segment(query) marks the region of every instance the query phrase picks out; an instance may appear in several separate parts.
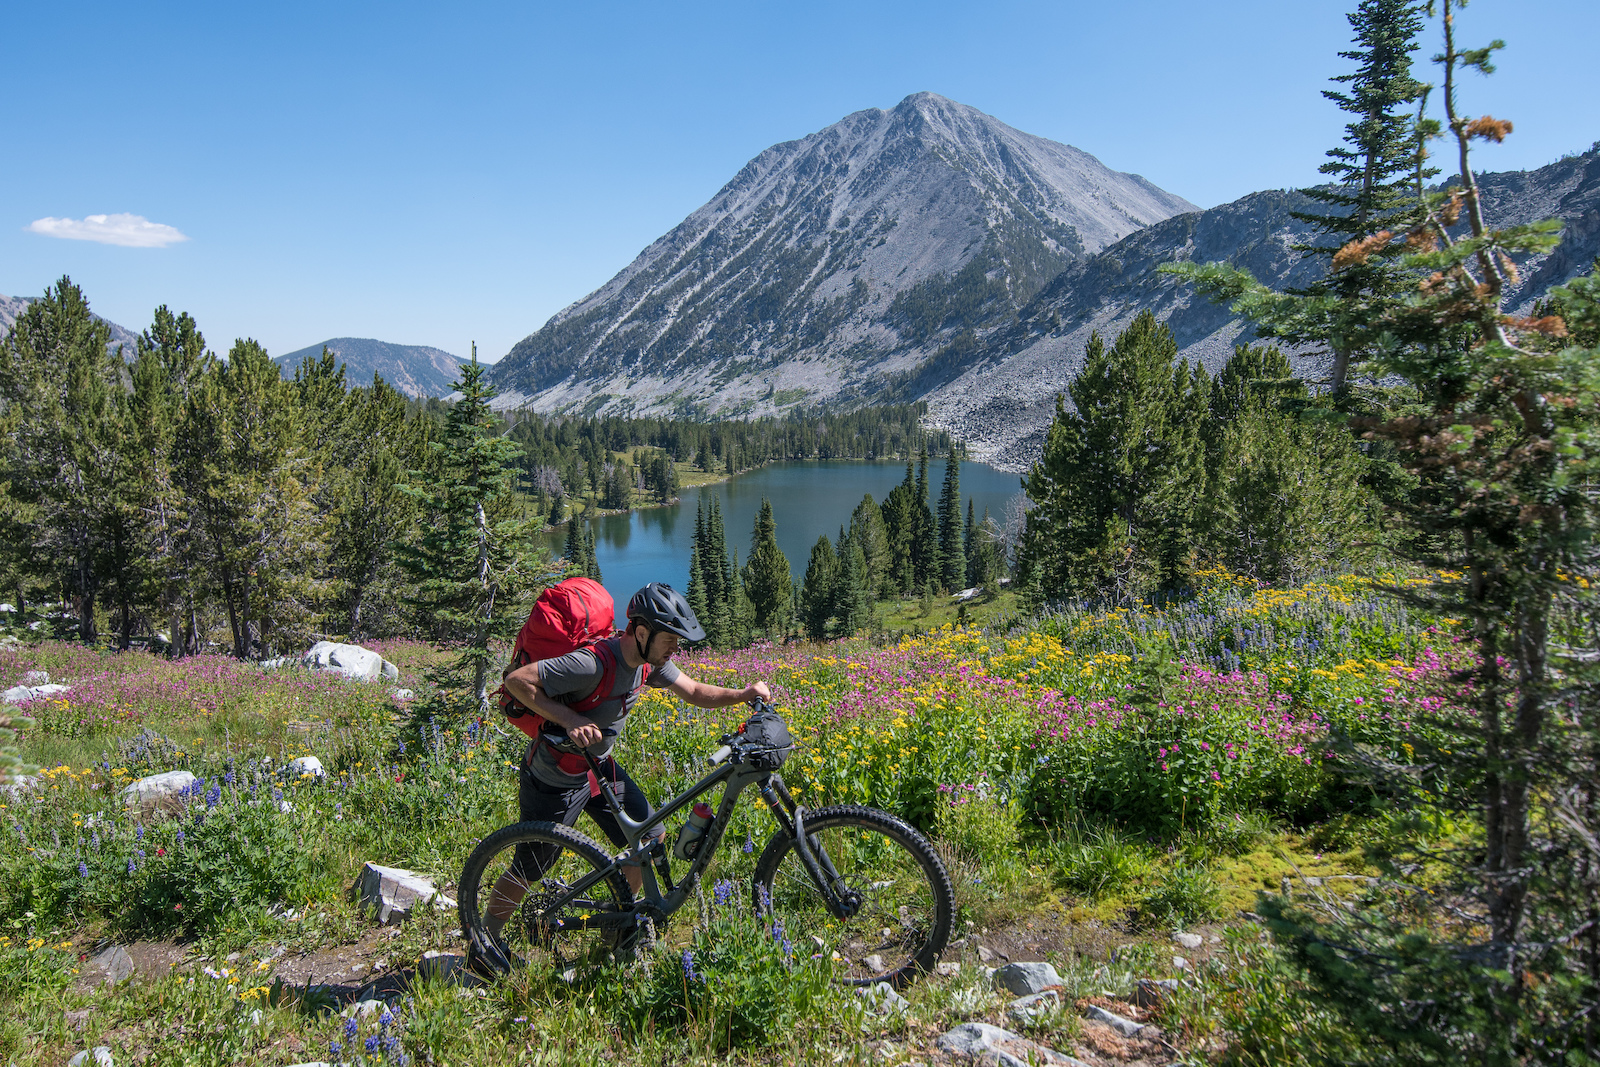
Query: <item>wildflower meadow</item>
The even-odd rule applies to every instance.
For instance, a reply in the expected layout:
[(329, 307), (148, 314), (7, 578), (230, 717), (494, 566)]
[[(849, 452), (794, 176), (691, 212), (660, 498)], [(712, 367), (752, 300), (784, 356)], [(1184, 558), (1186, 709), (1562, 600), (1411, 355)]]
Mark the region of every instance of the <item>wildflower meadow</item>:
[[(906, 1013), (882, 1017), (829, 983), (826, 963), (749, 913), (748, 874), (773, 825), (757, 804), (739, 809), (696, 916), (667, 928), (658, 952), (639, 966), (591, 975), (527, 973), (465, 997), (450, 983), (414, 977), (383, 1023), (344, 1015), (308, 976), (283, 980), (288, 962), (372, 941), (373, 921), (355, 909), (348, 889), (365, 861), (417, 870), (449, 893), (468, 853), (485, 833), (515, 819), (515, 770), (525, 738), (502, 722), (442, 718), (378, 685), (206, 656), (176, 660), (47, 642), (0, 649), (0, 682), (44, 670), (70, 688), (32, 704), (19, 747), (42, 771), (0, 804), (0, 1055), (18, 1063), (59, 1062), (75, 1047), (111, 1043), (148, 1062), (473, 1062), (509, 1048), (528, 1058), (600, 1047), (640, 1060), (732, 1054), (810, 1059), (863, 1038), (908, 1042), (922, 1024), (983, 1014), (994, 994), (956, 973), (918, 984)], [(1264, 589), (1218, 574), (1193, 601), (1163, 610), (1053, 613), (1011, 628), (949, 629), (898, 640), (771, 645), (679, 657), (689, 675), (718, 684), (765, 678), (800, 743), (782, 773), (803, 804), (865, 803), (901, 815), (933, 837), (956, 875), (968, 952), (991, 930), (1053, 923), (1055, 963), (1073, 986), (1129, 995), (1135, 979), (1172, 972), (1171, 952), (1140, 950), (1184, 929), (1248, 930), (1255, 892), (1291, 877), (1365, 878), (1360, 837), (1383, 831), (1387, 801), (1363, 782), (1363, 760), (1425, 764), (1440, 718), (1453, 715), (1451, 668), (1461, 660), (1454, 620), (1406, 614), (1382, 588), (1405, 584), (1398, 576), (1329, 578), (1292, 589)], [(617, 756), (657, 799), (689, 785), (744, 708), (706, 712), (652, 689), (639, 702)], [(1194, 1046), (1243, 1049), (1266, 1024), (1245, 1012), (1219, 964), (1216, 995), (1199, 1008), (1180, 998), (1163, 1009)], [(97, 987), (85, 967), (102, 944), (167, 943), (177, 955), (168, 975)], [(406, 924), (372, 953), (391, 971), (415, 966), (424, 951), (462, 952), (452, 912)], [(180, 796), (129, 805), (120, 793), (135, 778), (179, 769), (196, 776)], [(413, 686), (448, 650), (394, 641), (381, 648)], [(1213, 955), (1260, 960), (1260, 946), (1231, 932)], [(316, 756), (324, 774), (285, 772), (301, 756)]]

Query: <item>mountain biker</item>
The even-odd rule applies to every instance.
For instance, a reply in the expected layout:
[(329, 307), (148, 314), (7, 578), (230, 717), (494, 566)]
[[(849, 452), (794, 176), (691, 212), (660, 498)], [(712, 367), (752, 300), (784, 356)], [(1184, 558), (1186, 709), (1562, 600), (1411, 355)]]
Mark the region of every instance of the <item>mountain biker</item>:
[[(706, 633), (683, 596), (666, 584), (653, 582), (640, 589), (628, 602), (626, 627), (621, 634), (555, 658), (526, 663), (506, 676), (503, 683), (510, 696), (547, 719), (538, 739), (531, 741), (522, 763), (519, 792), (519, 818), (523, 821), (549, 821), (571, 826), (585, 810), (615, 846), (624, 846), (627, 841), (599, 789), (611, 788), (629, 818), (642, 821), (653, 812), (648, 799), (610, 754), (643, 687), (666, 688), (697, 708), (719, 708), (754, 699), (771, 700), (768, 685), (760, 680), (739, 690), (697, 682), (670, 661), (682, 642), (703, 641)], [(496, 935), (519, 903), (528, 885), (538, 880), (553, 857), (537, 855), (533, 846), (521, 846), (512, 870), (497, 881), (485, 922)], [(614, 679), (610, 697), (585, 714), (574, 711), (567, 705), (592, 695), (607, 673), (602, 657), (612, 660)], [(635, 893), (642, 887), (642, 872), (638, 865), (624, 867), (625, 876)], [(601, 763), (605, 781), (597, 781), (582, 754), (588, 749)], [(656, 841), (665, 835), (665, 827), (654, 828)]]

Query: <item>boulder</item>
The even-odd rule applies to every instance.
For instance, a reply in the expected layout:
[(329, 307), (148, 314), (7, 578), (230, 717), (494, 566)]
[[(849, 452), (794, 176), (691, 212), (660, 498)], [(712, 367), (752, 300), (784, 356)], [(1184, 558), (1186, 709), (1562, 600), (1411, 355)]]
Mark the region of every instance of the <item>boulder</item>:
[(113, 1067), (113, 1058), (110, 1048), (106, 1046), (98, 1046), (78, 1052), (68, 1060), (68, 1067), (88, 1067), (92, 1064), (96, 1067)]
[(417, 978), (428, 979), (449, 980), (459, 974), (464, 973), (465, 957), (458, 954), (447, 954), (432, 949), (423, 953), (416, 970)]
[(1152, 979), (1146, 978), (1138, 981), (1132, 1000), (1135, 1006), (1144, 1009), (1155, 1007), (1176, 992), (1179, 987), (1178, 979)]
[(21, 705), (34, 700), (41, 699), (69, 691), (67, 685), (46, 683), (37, 685), (21, 685), (9, 688), (0, 694), (0, 702)]
[(415, 695), (413, 691), (407, 688), (397, 688), (391, 694), (391, 699), (400, 702), (407, 702), (415, 699)]
[(354, 680), (370, 682), (382, 679), (397, 681), (399, 677), (398, 668), (384, 659), (377, 653), (360, 646), (319, 640), (301, 658), (301, 664), (310, 669), (335, 672)]
[(9, 603), (0, 603), (0, 613), (12, 613), (16, 612), (16, 607)]
[(92, 968), (104, 972), (103, 981), (115, 984), (126, 980), (132, 976), (135, 969), (132, 959), (122, 946), (112, 945), (103, 950), (88, 961), (88, 965)]
[(1061, 985), (1061, 979), (1053, 966), (1047, 963), (1028, 962), (1009, 964), (996, 970), (992, 978), (997, 986), (1019, 996), (1028, 996), (1042, 992), (1048, 987)]
[(1059, 1007), (1060, 1003), (1060, 995), (1055, 989), (1046, 991), (1014, 1000), (1007, 1005), (1007, 1014), (1018, 1023), (1025, 1023), (1031, 1021), (1044, 1014)]
[(1204, 938), (1198, 934), (1183, 932), (1173, 933), (1173, 941), (1188, 950), (1197, 950), (1204, 944)]
[(416, 908), (430, 904), (440, 910), (455, 909), (457, 905), (455, 901), (441, 895), (431, 881), (411, 871), (369, 863), (365, 864), (353, 888), (359, 907), (372, 909), (380, 923), (387, 925), (397, 924), (410, 916)]
[(1137, 1023), (1096, 1005), (1090, 1004), (1085, 1011), (1085, 1017), (1093, 1021), (1100, 1022), (1109, 1026), (1124, 1037), (1133, 1037), (1145, 1028), (1143, 1024)]
[(122, 790), (120, 795), (130, 804), (137, 804), (152, 800), (158, 800), (175, 794), (193, 785), (198, 779), (189, 771), (179, 770), (165, 772), (145, 777), (134, 781)]
[(376, 999), (366, 999), (355, 1002), (341, 1012), (342, 1016), (349, 1018), (363, 1018), (384, 1012), (388, 1007), (384, 1000)]
[(1038, 1044), (1008, 1030), (980, 1022), (968, 1022), (957, 1026), (939, 1037), (936, 1042), (937, 1048), (958, 1058), (1005, 1067), (1089, 1067), (1082, 1061)]
[(281, 777), (290, 780), (295, 780), (309, 774), (317, 779), (323, 778), (326, 773), (324, 767), (316, 756), (301, 756), (285, 764), (278, 772)]

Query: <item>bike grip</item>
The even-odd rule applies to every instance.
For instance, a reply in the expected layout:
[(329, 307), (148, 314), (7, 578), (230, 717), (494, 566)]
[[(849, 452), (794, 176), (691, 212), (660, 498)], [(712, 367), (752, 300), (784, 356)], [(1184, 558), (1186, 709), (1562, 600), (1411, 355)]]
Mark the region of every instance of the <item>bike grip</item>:
[(724, 744), (710, 755), (710, 761), (712, 765), (718, 765), (725, 761), (732, 753), (731, 746)]

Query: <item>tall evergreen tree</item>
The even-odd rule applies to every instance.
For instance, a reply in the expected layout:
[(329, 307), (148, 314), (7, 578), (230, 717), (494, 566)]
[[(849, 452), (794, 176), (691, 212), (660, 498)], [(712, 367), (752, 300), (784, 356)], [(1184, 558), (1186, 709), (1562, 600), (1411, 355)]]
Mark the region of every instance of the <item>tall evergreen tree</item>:
[(966, 549), (961, 521), (959, 472), (960, 464), (958, 452), (953, 448), (947, 457), (937, 510), (938, 556), (938, 583), (946, 590), (961, 589), (966, 569)]
[(820, 536), (812, 549), (799, 596), (798, 615), (807, 636), (815, 640), (825, 640), (829, 635), (829, 624), (834, 612), (835, 588), (838, 578), (838, 563), (832, 543), (825, 534)]
[(548, 577), (532, 537), (533, 525), (517, 513), (514, 496), (515, 462), (520, 450), (512, 440), (497, 433), (489, 404), (495, 393), (483, 380), (484, 368), (477, 362), (474, 344), (472, 361), (463, 365), (455, 390), (461, 394), (447, 416), (442, 439), (433, 444), (438, 471), (428, 482), (409, 488), (423, 507), (424, 529), (418, 544), (402, 548), (401, 559), (417, 583), (417, 602), (437, 623), (444, 634), (464, 644), (453, 675), (440, 678), (447, 684), (466, 682), (469, 708), (479, 716), (489, 711), (490, 641), (510, 636), (523, 620), (518, 597), (541, 586)]
[(866, 562), (860, 545), (852, 541), (845, 545), (839, 559), (834, 602), (834, 609), (841, 633), (848, 635), (857, 633), (871, 624), (874, 607), (869, 587)]
[(568, 522), (563, 557), (570, 572), (576, 574), (584, 574), (586, 559), (585, 540), (578, 519), (574, 518)]
[(861, 547), (866, 566), (869, 593), (874, 601), (888, 599), (896, 595), (897, 591), (893, 581), (893, 563), (891, 547), (881, 510), (870, 494), (865, 494), (852, 512), (850, 524), (850, 539)]
[(0, 404), (18, 412), (12, 439), (10, 491), (33, 509), (30, 550), (35, 567), (62, 585), (73, 597), (80, 639), (91, 642), (97, 637), (96, 604), (104, 571), (101, 534), (108, 509), (113, 505), (117, 459), (115, 434), (123, 398), (120, 370), (108, 355), (109, 327), (91, 315), (87, 299), (66, 276), (20, 314), (0, 347)]
[(963, 543), (965, 547), (964, 576), (968, 588), (983, 584), (975, 577), (981, 549), (976, 540), (975, 506), (973, 500), (969, 497), (963, 529)]
[(910, 596), (916, 585), (916, 554), (914, 547), (917, 523), (917, 511), (915, 503), (915, 482), (912, 464), (908, 462), (904, 479), (886, 498), (882, 510), (890, 560), (889, 582), (897, 596)]
[(929, 455), (925, 442), (919, 452), (911, 518), (911, 546), (916, 586), (925, 591), (940, 578), (938, 553), (939, 547), (935, 518), (930, 507), (930, 491), (928, 473)]
[(709, 603), (702, 560), (702, 550), (706, 535), (706, 521), (704, 501), (702, 497), (697, 499), (695, 527), (692, 535), (688, 587), (686, 593), (691, 609), (702, 622), (710, 618)]
[[(1300, 190), (1329, 209), (1324, 213), (1297, 213), (1296, 218), (1313, 223), (1331, 242), (1305, 246), (1301, 249), (1330, 259), (1329, 273), (1304, 289), (1279, 294), (1258, 283), (1247, 271), (1225, 264), (1176, 264), (1163, 269), (1191, 278), (1206, 295), (1232, 303), (1235, 311), (1253, 322), (1259, 335), (1295, 344), (1325, 346), (1331, 357), (1329, 384), (1336, 398), (1346, 392), (1349, 370), (1381, 349), (1391, 325), (1384, 320), (1415, 289), (1415, 274), (1400, 261), (1407, 248), (1393, 239), (1420, 219), (1415, 186), (1436, 171), (1424, 168), (1422, 150), (1411, 110), (1426, 88), (1411, 76), (1411, 62), (1424, 5), (1410, 0), (1364, 0), (1349, 18), (1356, 47), (1339, 55), (1357, 64), (1357, 69), (1333, 79), (1347, 88), (1323, 93), (1354, 118), (1345, 128), (1344, 144), (1330, 150), (1321, 171), (1334, 179), (1332, 186)], [(1338, 255), (1344, 247), (1364, 249), (1361, 255)]]
[(774, 519), (770, 501), (764, 498), (754, 525), (749, 559), (743, 570), (743, 586), (750, 603), (754, 628), (769, 635), (787, 632), (793, 617), (792, 579), (788, 561), (776, 542)]

